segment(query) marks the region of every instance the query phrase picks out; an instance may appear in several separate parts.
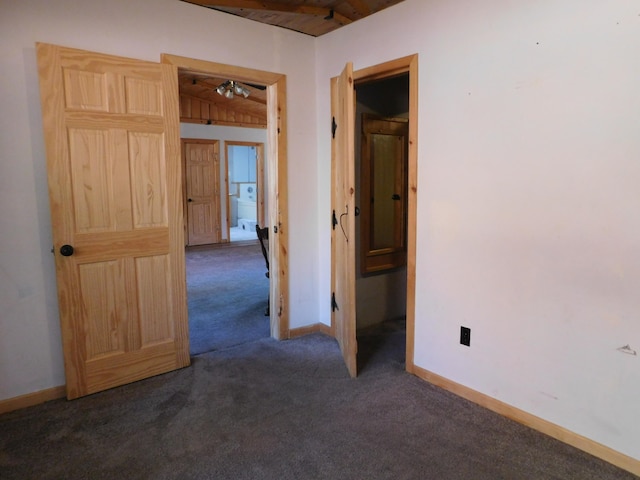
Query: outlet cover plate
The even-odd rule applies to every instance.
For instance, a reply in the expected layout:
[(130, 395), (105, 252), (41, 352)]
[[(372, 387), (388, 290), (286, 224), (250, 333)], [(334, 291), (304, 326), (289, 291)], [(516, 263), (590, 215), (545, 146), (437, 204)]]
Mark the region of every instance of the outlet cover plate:
[(470, 346), (470, 334), (471, 336), (470, 328), (462, 326), (461, 325), (460, 336), (460, 344), (468, 346)]

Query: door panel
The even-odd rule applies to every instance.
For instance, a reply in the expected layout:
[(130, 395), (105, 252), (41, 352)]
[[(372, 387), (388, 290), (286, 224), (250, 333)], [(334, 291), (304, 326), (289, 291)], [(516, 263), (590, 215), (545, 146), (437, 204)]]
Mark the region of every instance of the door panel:
[(222, 242), (220, 186), (219, 141), (202, 140), (183, 140), (183, 152), (185, 164), (185, 178), (186, 188), (188, 245), (198, 245), (218, 243)]
[(332, 325), (349, 373), (354, 378), (357, 374), (357, 360), (355, 282), (355, 187), (354, 146), (355, 112), (352, 63), (348, 63), (340, 76), (333, 79), (331, 84), (332, 112), (336, 125), (334, 138), (332, 142), (332, 208), (335, 220), (332, 231)]
[[(177, 73), (169, 66), (38, 43), (37, 48), (58, 293), (68, 398), (74, 398), (189, 365), (180, 165)], [(72, 245), (73, 251), (62, 255), (62, 245)]]

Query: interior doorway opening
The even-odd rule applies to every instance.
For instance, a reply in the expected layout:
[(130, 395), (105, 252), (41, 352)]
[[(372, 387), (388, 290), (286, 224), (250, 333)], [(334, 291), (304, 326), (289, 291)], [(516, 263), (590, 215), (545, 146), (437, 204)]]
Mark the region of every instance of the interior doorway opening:
[(258, 239), (256, 227), (265, 228), (265, 211), (267, 204), (264, 187), (268, 182), (265, 177), (264, 160), (264, 144), (252, 142), (225, 141), (226, 183), (226, 190), (228, 194), (226, 200), (226, 223), (228, 227), (228, 238), (230, 242), (239, 242), (254, 241)]
[[(284, 75), (171, 55), (162, 54), (162, 62), (176, 66), (178, 73), (191, 72), (199, 75), (228, 78), (264, 90), (266, 94), (266, 153), (265, 176), (269, 179), (265, 186), (266, 210), (263, 222), (273, 231), (269, 238), (269, 263), (277, 275), (272, 275), (266, 280), (262, 274), (262, 280), (269, 283), (269, 295), (264, 299), (272, 305), (268, 331), (271, 337), (278, 339), (288, 338), (289, 327), (288, 312), (288, 267), (287, 258), (280, 253), (288, 251), (287, 225), (288, 219), (286, 188), (287, 175), (286, 120), (286, 79)], [(216, 121), (206, 119), (200, 123), (207, 125), (218, 123), (229, 125), (228, 121)], [(256, 240), (255, 246), (259, 255), (263, 255)], [(248, 116), (245, 121), (252, 123), (252, 117)], [(256, 127), (255, 121), (251, 126)]]
[[(191, 356), (254, 342), (270, 335), (269, 317), (263, 314), (267, 310), (269, 291), (269, 279), (265, 275), (265, 264), (257, 237), (257, 230), (264, 220), (264, 211), (258, 212), (258, 205), (264, 210), (264, 143), (267, 139), (266, 128), (234, 123), (231, 112), (240, 116), (247, 103), (244, 96), (221, 96), (211, 89), (222, 82), (221, 78), (179, 71), (179, 85), (182, 146), (185, 234), (187, 244), (185, 254), (190, 350)], [(264, 90), (251, 86), (246, 90), (253, 98), (255, 118), (266, 120), (266, 107), (264, 103)], [(207, 87), (202, 90), (194, 90), (193, 81), (200, 87)]]

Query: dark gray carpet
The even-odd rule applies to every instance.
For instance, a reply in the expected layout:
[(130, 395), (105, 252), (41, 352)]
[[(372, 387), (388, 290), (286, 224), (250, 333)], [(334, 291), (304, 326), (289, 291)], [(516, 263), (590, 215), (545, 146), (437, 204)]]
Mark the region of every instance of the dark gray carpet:
[(249, 245), (216, 247), (206, 246), (188, 248), (186, 252), (188, 304), (189, 314), (190, 351), (193, 355), (254, 341), (270, 336), (269, 318), (264, 315), (266, 309), (269, 290), (269, 280), (265, 277), (266, 266), (259, 244), (254, 243)]
[(267, 338), (194, 357), (192, 367), (70, 402), (60, 400), (0, 416), (0, 479), (29, 479), (413, 479), (456, 480), (537, 479), (619, 480), (637, 478), (597, 459), (457, 397), (404, 372), (404, 332), (390, 329), (362, 337), (360, 346), (369, 352), (366, 364), (358, 379), (349, 379), (335, 340), (320, 334), (280, 342)]

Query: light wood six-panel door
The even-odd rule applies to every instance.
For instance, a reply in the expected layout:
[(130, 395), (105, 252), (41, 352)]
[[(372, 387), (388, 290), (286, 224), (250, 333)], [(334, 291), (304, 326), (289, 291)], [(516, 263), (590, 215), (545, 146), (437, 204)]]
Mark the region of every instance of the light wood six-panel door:
[(54, 250), (68, 398), (74, 398), (186, 366), (189, 362), (182, 208), (177, 75), (174, 67), (38, 43), (37, 50), (46, 151)]
[(187, 230), (187, 244), (191, 246), (218, 243), (222, 242), (221, 214), (219, 140), (182, 139), (182, 143), (185, 168), (185, 183)]

